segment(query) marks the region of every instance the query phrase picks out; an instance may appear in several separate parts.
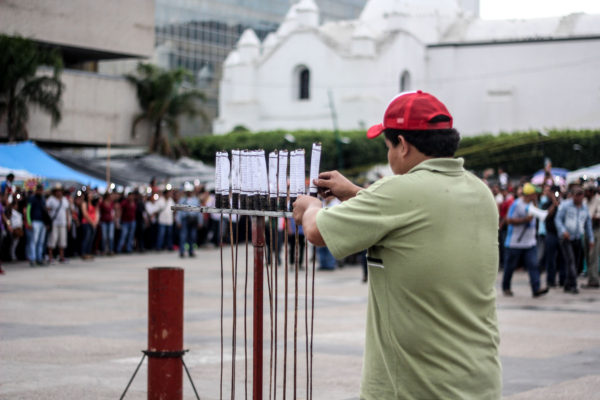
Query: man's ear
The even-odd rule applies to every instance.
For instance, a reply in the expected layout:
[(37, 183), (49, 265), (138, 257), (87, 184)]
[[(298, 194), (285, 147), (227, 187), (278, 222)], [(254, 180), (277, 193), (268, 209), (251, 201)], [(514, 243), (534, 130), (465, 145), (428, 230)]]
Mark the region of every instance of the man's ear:
[(410, 151), (410, 145), (402, 135), (398, 135), (399, 144), (398, 145), (400, 151), (403, 157), (407, 156)]

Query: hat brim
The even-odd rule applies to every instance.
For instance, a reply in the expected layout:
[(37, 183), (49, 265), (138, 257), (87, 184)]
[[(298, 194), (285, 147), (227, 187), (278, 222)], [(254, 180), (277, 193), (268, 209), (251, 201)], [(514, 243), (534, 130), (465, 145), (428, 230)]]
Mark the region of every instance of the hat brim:
[(383, 132), (385, 128), (384, 128), (383, 124), (377, 124), (368, 129), (367, 133), (366, 135), (368, 139), (372, 139), (378, 136)]

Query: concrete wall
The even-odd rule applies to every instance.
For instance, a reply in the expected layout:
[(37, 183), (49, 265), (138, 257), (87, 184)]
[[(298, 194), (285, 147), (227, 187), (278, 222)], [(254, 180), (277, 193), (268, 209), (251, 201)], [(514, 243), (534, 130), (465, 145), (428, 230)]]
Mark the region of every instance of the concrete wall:
[[(381, 121), (387, 102), (400, 91), (400, 77), (404, 69), (410, 73), (411, 90), (420, 89), (431, 92), (446, 104), (455, 119), (455, 125), (463, 135), (558, 128), (584, 129), (600, 127), (600, 39), (527, 42), (523, 43), (458, 46), (427, 47), (409, 33), (399, 32), (379, 43), (376, 57), (356, 57), (331, 47), (314, 31), (293, 33), (276, 47), (272, 54), (253, 62), (226, 68), (222, 89), (220, 115), (215, 126), (215, 133), (225, 133), (237, 125), (243, 125), (253, 131), (279, 129), (332, 129), (333, 125), (328, 96), (329, 89), (333, 93), (339, 128), (345, 130), (365, 128)], [(308, 101), (294, 98), (296, 85), (293, 70), (300, 65), (308, 67), (311, 73), (311, 96)], [(244, 95), (236, 100), (235, 92), (243, 89)]]
[(485, 132), (496, 133), (503, 131), (558, 128), (600, 128), (600, 40), (571, 40), (565, 41), (496, 45), (429, 48), (428, 81), (425, 87), (446, 103), (455, 120), (455, 126), (466, 136)]
[[(338, 128), (344, 130), (363, 129), (381, 121), (384, 110), (390, 99), (398, 92), (402, 73), (408, 70), (412, 81), (422, 82), (425, 78), (425, 46), (414, 37), (403, 32), (396, 33), (393, 38), (380, 46), (378, 57), (341, 54), (333, 48), (313, 29), (295, 34), (284, 40), (274, 52), (254, 62), (241, 62), (236, 65), (225, 67), (224, 78), (221, 83), (220, 116), (213, 129), (218, 134), (229, 132), (237, 125), (243, 125), (252, 131), (284, 129), (333, 129), (334, 125), (329, 96), (331, 92), (337, 117)], [(302, 65), (310, 70), (310, 99), (298, 100), (297, 70)]]
[(154, 44), (154, 0), (68, 0), (1, 0), (0, 5), (0, 32), (11, 35), (16, 34), (37, 40), (69, 46), (147, 57), (152, 55)]
[(65, 86), (62, 108), (62, 121), (55, 128), (51, 127), (50, 116), (32, 107), (28, 127), (30, 139), (44, 141), (105, 145), (110, 134), (113, 145), (144, 145), (148, 143), (149, 134), (148, 125), (139, 124), (135, 141), (130, 135), (132, 122), (135, 115), (140, 113), (134, 87), (123, 78), (107, 76), (77, 71), (65, 70), (62, 75), (62, 80)]

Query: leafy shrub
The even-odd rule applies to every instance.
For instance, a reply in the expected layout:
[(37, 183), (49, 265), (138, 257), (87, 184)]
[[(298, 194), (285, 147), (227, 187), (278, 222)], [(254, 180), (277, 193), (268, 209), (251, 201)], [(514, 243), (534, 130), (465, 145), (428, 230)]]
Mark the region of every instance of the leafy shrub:
[[(553, 130), (542, 136), (539, 132), (526, 132), (504, 133), (497, 135), (483, 135), (463, 138), (456, 155), (465, 158), (465, 167), (476, 172), (489, 168), (502, 168), (512, 175), (529, 175), (542, 168), (545, 157), (551, 158), (553, 166), (572, 170), (584, 166), (600, 163), (600, 130)], [(321, 170), (339, 169), (350, 175), (357, 175), (374, 165), (388, 162), (383, 137), (372, 140), (367, 139), (364, 131), (344, 131), (339, 134), (345, 143), (336, 141), (334, 131), (280, 131), (250, 133), (237, 131), (224, 135), (203, 136), (184, 139), (191, 156), (210, 164), (214, 164), (215, 153), (220, 150), (245, 149), (256, 149), (261, 148), (268, 152), (278, 149), (291, 149), (304, 148), (309, 155), (313, 142), (322, 142)], [(284, 139), (290, 135), (294, 137), (294, 143)], [(575, 150), (574, 145), (580, 145), (582, 150)]]

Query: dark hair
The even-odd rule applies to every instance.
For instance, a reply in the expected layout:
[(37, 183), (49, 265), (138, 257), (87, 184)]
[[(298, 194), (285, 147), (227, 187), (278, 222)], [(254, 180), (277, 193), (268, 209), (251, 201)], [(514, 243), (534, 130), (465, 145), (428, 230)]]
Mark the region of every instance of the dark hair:
[[(460, 139), (460, 135), (457, 130), (453, 128), (449, 129), (425, 130), (401, 130), (388, 128), (384, 130), (385, 136), (392, 144), (395, 148), (399, 143), (398, 135), (402, 135), (407, 142), (416, 147), (419, 151), (427, 156), (434, 157), (452, 157), (457, 150)], [(445, 116), (441, 115), (433, 118), (430, 122), (442, 122), (450, 120)]]
[(410, 131), (404, 130), (386, 129), (384, 132), (386, 137), (392, 144), (395, 148), (399, 143), (398, 135), (402, 135), (408, 143), (416, 147), (419, 151), (427, 156), (436, 157), (452, 157), (457, 150), (460, 139), (460, 135), (456, 129), (435, 130), (423, 131)]

